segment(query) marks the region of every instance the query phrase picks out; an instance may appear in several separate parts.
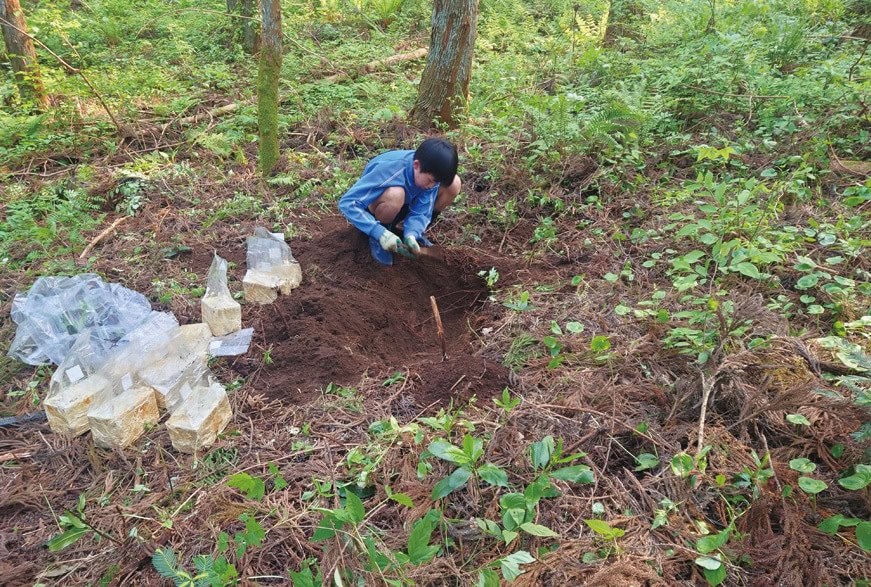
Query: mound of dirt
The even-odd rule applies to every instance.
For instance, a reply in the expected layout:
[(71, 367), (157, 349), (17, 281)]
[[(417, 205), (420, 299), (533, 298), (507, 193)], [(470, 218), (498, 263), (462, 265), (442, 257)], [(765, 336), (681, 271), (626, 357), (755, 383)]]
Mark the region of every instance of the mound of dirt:
[[(256, 372), (254, 388), (269, 399), (295, 403), (305, 403), (331, 383), (342, 386), (357, 386), (364, 377), (383, 380), (395, 372), (408, 370), (410, 376), (405, 389), (414, 395), (419, 408), (472, 397), (487, 398), (499, 393), (508, 383), (508, 370), (501, 365), (474, 355), (470, 326), (474, 311), (487, 292), (473, 259), (453, 250), (435, 257), (410, 260), (397, 256), (393, 267), (381, 267), (370, 258), (368, 239), (339, 216), (323, 221), (314, 240), (290, 242), (294, 254), (304, 269), (303, 285), (269, 305), (243, 305), (243, 324), (255, 328), (255, 337), (249, 355), (230, 361), (230, 368), (244, 377)], [(444, 329), (447, 358), (443, 357), (430, 297), (435, 296)], [(244, 271), (244, 250), (229, 253), (240, 274)], [(194, 265), (207, 262), (207, 255), (196, 255)]]

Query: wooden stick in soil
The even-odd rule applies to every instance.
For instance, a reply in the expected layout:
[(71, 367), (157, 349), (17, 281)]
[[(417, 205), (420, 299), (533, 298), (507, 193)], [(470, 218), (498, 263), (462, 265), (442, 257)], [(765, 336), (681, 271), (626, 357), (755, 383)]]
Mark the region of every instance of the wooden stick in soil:
[(437, 328), (437, 332), (443, 356), (443, 360), (447, 360), (446, 343), (443, 326), (435, 296), (430, 296), (431, 305)]
[(104, 230), (88, 244), (77, 259), (77, 264), (82, 264), (87, 261), (87, 257), (91, 250), (105, 238), (117, 229), (118, 226), (129, 218), (129, 216), (124, 216), (115, 220), (109, 227)]

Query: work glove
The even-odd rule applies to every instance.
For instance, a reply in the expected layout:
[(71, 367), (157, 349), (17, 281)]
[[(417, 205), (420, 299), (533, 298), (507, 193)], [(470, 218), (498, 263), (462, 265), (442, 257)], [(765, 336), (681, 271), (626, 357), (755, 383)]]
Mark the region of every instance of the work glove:
[(420, 253), (420, 246), (416, 238), (412, 235), (408, 235), (405, 239), (405, 246), (408, 251), (413, 257), (417, 257)]
[(390, 231), (386, 230), (379, 239), (379, 243), (382, 248), (387, 251), (393, 253), (407, 254), (407, 251), (401, 241), (400, 238)]

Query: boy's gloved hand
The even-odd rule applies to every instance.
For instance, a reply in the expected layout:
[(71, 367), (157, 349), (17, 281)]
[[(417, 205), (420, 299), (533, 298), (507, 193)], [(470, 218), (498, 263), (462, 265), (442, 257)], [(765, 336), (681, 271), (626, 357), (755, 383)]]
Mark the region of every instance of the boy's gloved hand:
[(408, 251), (412, 256), (417, 257), (420, 253), (420, 246), (417, 240), (414, 236), (410, 235), (405, 237), (405, 246)]
[(404, 252), (405, 248), (400, 238), (390, 231), (386, 230), (379, 239), (379, 243), (383, 249), (392, 253), (406, 254)]

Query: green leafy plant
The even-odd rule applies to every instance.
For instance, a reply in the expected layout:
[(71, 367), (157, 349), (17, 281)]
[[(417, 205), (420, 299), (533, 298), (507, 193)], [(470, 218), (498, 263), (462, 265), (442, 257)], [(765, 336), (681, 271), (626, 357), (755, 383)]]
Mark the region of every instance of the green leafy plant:
[(451, 474), (438, 482), (432, 490), (432, 500), (441, 499), (465, 485), (472, 477), (482, 480), (491, 485), (508, 487), (507, 475), (503, 469), (491, 463), (478, 464), (483, 454), (483, 440), (474, 437), (469, 434), (464, 434), (462, 447), (458, 447), (443, 439), (439, 439), (431, 443), (426, 450), (429, 454), (458, 466)]
[(189, 572), (179, 565), (176, 553), (170, 548), (163, 547), (155, 550), (152, 556), (152, 565), (162, 577), (172, 580), (176, 587), (212, 587), (216, 585), (228, 585), (235, 584), (238, 574), (234, 566), (230, 564), (222, 557), (218, 559), (201, 555), (194, 557), (193, 561), (195, 572)]

